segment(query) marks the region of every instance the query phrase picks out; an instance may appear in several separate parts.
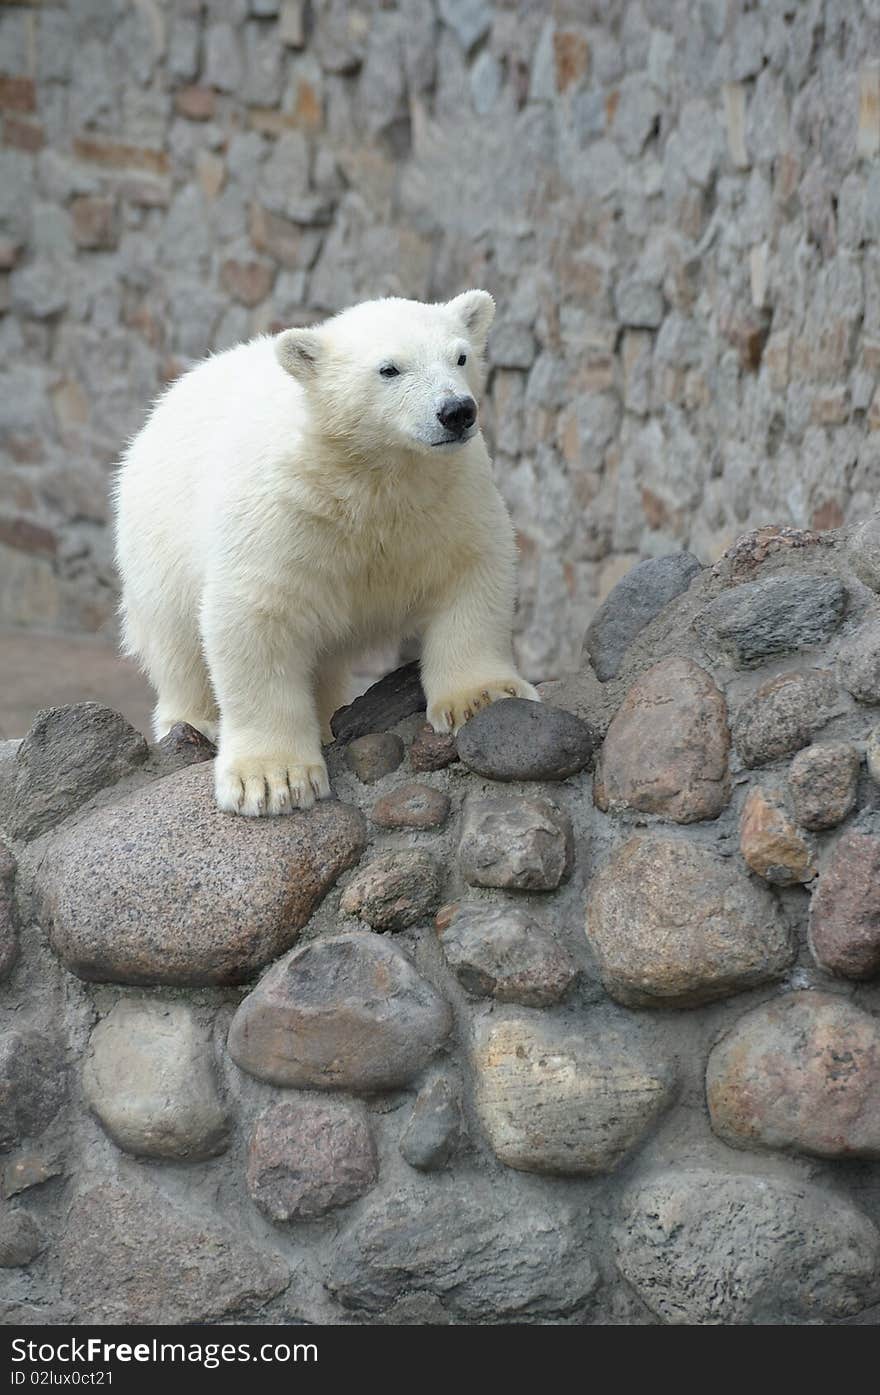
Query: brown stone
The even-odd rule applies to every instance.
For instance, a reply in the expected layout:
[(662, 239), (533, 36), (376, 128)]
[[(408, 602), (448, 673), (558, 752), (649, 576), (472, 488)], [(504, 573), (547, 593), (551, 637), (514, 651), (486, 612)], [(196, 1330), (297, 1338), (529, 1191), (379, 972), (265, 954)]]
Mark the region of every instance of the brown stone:
[(38, 886), (43, 922), (49, 926), (53, 946), (71, 972), (87, 980), (148, 984), (218, 984), (243, 982), (289, 947), (340, 873), (355, 863), (364, 849), (365, 829), (362, 815), (349, 805), (324, 800), (313, 809), (272, 819), (248, 820), (222, 813), (215, 804), (211, 762), (182, 769), (98, 810), (55, 839), (41, 864)]
[(340, 902), (340, 908), (344, 915), (356, 916), (377, 930), (402, 930), (431, 916), (436, 909), (440, 898), (441, 876), (439, 865), (428, 853), (414, 850), (399, 850), (376, 855), (358, 871), (343, 893)]
[(0, 75), (0, 109), (21, 112), (32, 112), (36, 110), (36, 87), (33, 79), (25, 76), (8, 76)]
[(880, 973), (880, 835), (873, 827), (856, 827), (846, 830), (837, 841), (827, 867), (822, 871), (811, 902), (809, 934), (810, 948), (818, 964), (832, 974), (855, 979), (869, 979)]
[(447, 795), (424, 784), (412, 783), (395, 789), (378, 800), (374, 806), (370, 815), (372, 822), (382, 828), (408, 828), (421, 830), (435, 828), (445, 823), (451, 805)]
[(597, 957), (601, 978), (610, 995), (623, 1004), (636, 1007), (688, 1007), (718, 999), (779, 978), (794, 958), (795, 947), (770, 891), (747, 876), (734, 861), (681, 838), (636, 835), (620, 847), (592, 880), (587, 911), (587, 938)]
[(672, 658), (657, 663), (633, 685), (609, 727), (598, 764), (594, 790), (595, 803), (604, 811), (628, 809), (660, 815), (681, 823), (717, 818), (730, 800), (728, 757), (730, 742), (725, 699), (707, 672), (688, 659)]
[(302, 254), (305, 238), (303, 230), (291, 221), (266, 209), (258, 203), (253, 203), (250, 210), (249, 225), (250, 238), (255, 250), (268, 254), (287, 268), (297, 268), (303, 264)]
[(713, 1130), (733, 1146), (795, 1151), (821, 1157), (880, 1159), (880, 1020), (839, 996), (813, 991), (790, 993), (744, 1015), (710, 1053), (707, 1070), (707, 1098)]
[(216, 105), (216, 95), (212, 88), (192, 85), (179, 89), (175, 94), (175, 108), (178, 114), (192, 120), (205, 121), (213, 119)]
[(73, 153), (78, 159), (115, 169), (138, 169), (157, 174), (167, 174), (170, 169), (170, 157), (167, 151), (90, 137), (76, 137), (73, 141)]
[(808, 746), (796, 754), (789, 769), (788, 786), (795, 817), (798, 823), (808, 830), (823, 830), (839, 824), (851, 811), (856, 803), (860, 761), (858, 750), (845, 742), (829, 742)]
[(239, 1008), (230, 1027), (228, 1049), (235, 1063), (252, 1075), (276, 1085), (369, 1092), (397, 1088), (418, 1074), (441, 1046), (452, 1026), (451, 1009), (390, 939), (360, 931), (315, 940), (277, 961)]
[(216, 747), (208, 738), (187, 723), (176, 723), (155, 747), (155, 754), (164, 766), (175, 769), (212, 760), (216, 754)]
[(265, 263), (253, 261), (246, 262), (230, 259), (222, 264), (220, 274), (221, 285), (236, 299), (248, 307), (255, 306), (265, 299), (272, 287), (275, 275), (274, 268)]
[(414, 772), (421, 773), (445, 768), (458, 760), (458, 755), (455, 737), (452, 733), (436, 733), (429, 724), (425, 724), (416, 734), (412, 742), (409, 753), (410, 767)]
[(472, 885), (522, 891), (552, 891), (570, 874), (574, 858), (573, 832), (568, 814), (549, 801), (535, 796), (504, 795), (486, 799), (468, 801), (459, 850), (459, 861), (464, 878)]
[(375, 732), (356, 738), (346, 747), (344, 755), (345, 762), (362, 783), (371, 784), (376, 782), (399, 767), (404, 758), (404, 746), (400, 737), (391, 732)]
[(3, 144), (8, 147), (24, 151), (28, 153), (34, 153), (42, 149), (45, 142), (44, 127), (40, 123), (17, 117), (5, 117), (3, 124)]
[(371, 1189), (378, 1179), (378, 1163), (367, 1112), (361, 1102), (304, 1094), (292, 1094), (266, 1109), (258, 1118), (249, 1145), (246, 1178), (249, 1193), (260, 1210), (275, 1222), (315, 1218), (355, 1200)]
[(200, 151), (196, 158), (196, 174), (201, 188), (207, 198), (211, 201), (218, 196), (224, 185), (226, 177), (226, 166), (223, 159), (209, 151)]
[(817, 874), (809, 844), (788, 816), (779, 796), (774, 792), (755, 786), (749, 792), (743, 808), (740, 825), (740, 846), (743, 857), (750, 870), (772, 884), (787, 885), (809, 882)]
[(751, 579), (770, 555), (822, 544), (827, 541), (822, 535), (813, 531), (778, 525), (768, 525), (741, 536), (730, 546), (713, 566), (713, 575), (732, 582)]
[(740, 705), (732, 724), (733, 739), (743, 765), (752, 768), (784, 758), (810, 743), (815, 735), (834, 717), (846, 710), (847, 701), (828, 670), (816, 670), (805, 673), (789, 672), (770, 679)]
[(557, 91), (562, 93), (584, 76), (588, 69), (590, 61), (590, 46), (585, 36), (577, 31), (558, 30), (553, 33), (553, 48)]
[(118, 241), (117, 210), (113, 198), (93, 196), (80, 196), (72, 200), (70, 207), (73, 224), (74, 239), (78, 247), (93, 250), (108, 250), (114, 248)]

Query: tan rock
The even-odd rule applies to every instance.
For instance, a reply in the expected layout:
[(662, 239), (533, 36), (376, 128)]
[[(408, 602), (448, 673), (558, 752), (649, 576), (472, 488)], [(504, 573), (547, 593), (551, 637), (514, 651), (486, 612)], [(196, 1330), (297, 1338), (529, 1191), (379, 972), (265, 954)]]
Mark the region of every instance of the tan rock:
[(816, 875), (810, 845), (788, 816), (779, 797), (765, 789), (756, 786), (748, 794), (742, 813), (740, 825), (740, 847), (744, 859), (751, 870), (770, 883), (784, 885), (808, 882)]
[(751, 880), (734, 862), (696, 844), (666, 836), (635, 836), (622, 846), (592, 880), (587, 910), (587, 938), (597, 956), (602, 980), (611, 997), (629, 1006), (689, 1007), (717, 999), (778, 978), (793, 960), (795, 949), (772, 894), (759, 883)]
[(730, 743), (725, 699), (707, 672), (690, 660), (672, 657), (655, 665), (634, 684), (610, 725), (599, 760), (594, 790), (595, 803), (604, 811), (629, 809), (660, 815), (681, 823), (717, 817), (728, 804), (730, 793), (728, 758)]

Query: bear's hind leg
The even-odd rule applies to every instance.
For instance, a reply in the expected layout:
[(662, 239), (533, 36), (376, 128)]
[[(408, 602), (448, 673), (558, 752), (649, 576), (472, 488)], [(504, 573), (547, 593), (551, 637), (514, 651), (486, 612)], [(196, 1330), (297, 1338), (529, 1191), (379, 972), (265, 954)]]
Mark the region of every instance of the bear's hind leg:
[(219, 728), (219, 713), (198, 634), (178, 632), (169, 646), (161, 650), (153, 643), (143, 655), (144, 666), (157, 695), (157, 702), (153, 715), (153, 731), (156, 741), (161, 740), (175, 724), (186, 723), (199, 731), (212, 742), (216, 742)]

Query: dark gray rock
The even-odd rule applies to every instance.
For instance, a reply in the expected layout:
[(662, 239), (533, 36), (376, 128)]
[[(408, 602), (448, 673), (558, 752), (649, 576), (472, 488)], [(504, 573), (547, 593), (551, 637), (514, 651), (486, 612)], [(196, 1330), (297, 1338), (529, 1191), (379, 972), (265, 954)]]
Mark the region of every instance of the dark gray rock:
[(461, 728), (457, 736), (458, 754), (463, 763), (478, 774), (499, 781), (560, 781), (585, 768), (591, 759), (597, 738), (587, 725), (572, 713), (520, 698), (510, 698), (492, 704), (480, 711)]
[(515, 906), (476, 902), (457, 904), (450, 915), (442, 917), (441, 941), (446, 959), (462, 986), (473, 995), (534, 1007), (545, 1007), (560, 1001), (578, 974), (575, 964), (550, 931), (538, 924), (523, 910)]
[(331, 719), (331, 731), (341, 746), (370, 733), (387, 731), (405, 718), (426, 709), (426, 701), (422, 687), (418, 662), (411, 662), (386, 675), (350, 704), (338, 710)]
[(783, 758), (811, 743), (815, 735), (834, 717), (845, 711), (848, 703), (831, 673), (824, 669), (805, 673), (785, 673), (768, 681), (740, 705), (731, 724), (734, 743), (742, 764), (749, 768), (758, 767)]
[(441, 888), (441, 869), (433, 857), (425, 852), (409, 849), (377, 854), (358, 871), (341, 896), (340, 909), (344, 914), (358, 917), (377, 930), (402, 930), (430, 916), (439, 904)]
[(367, 1111), (360, 1102), (308, 1094), (292, 1094), (266, 1109), (257, 1119), (248, 1149), (247, 1184), (251, 1197), (262, 1212), (275, 1222), (315, 1218), (355, 1200), (374, 1187), (378, 1177), (378, 1164)]
[(375, 732), (354, 739), (345, 749), (345, 762), (363, 784), (372, 784), (398, 768), (404, 757), (404, 746), (399, 736), (390, 732)]
[(534, 1198), (526, 1208), (519, 1199), (508, 1201), (500, 1187), (469, 1180), (467, 1186), (435, 1175), (422, 1190), (375, 1200), (341, 1242), (327, 1284), (347, 1309), (377, 1315), (404, 1294), (433, 1294), (453, 1317), (472, 1322), (542, 1322), (584, 1311), (600, 1279), (584, 1239), (582, 1224), (572, 1208), (551, 1206)]
[(189, 1003), (144, 999), (121, 999), (93, 1030), (83, 1068), (83, 1089), (87, 1103), (117, 1146), (135, 1155), (180, 1160), (199, 1160), (220, 1154), (227, 1146), (229, 1118), (218, 1093), (210, 1037)]
[(625, 654), (635, 638), (674, 598), (686, 591), (701, 568), (698, 559), (689, 553), (684, 552), (644, 561), (638, 564), (617, 583), (594, 616), (585, 635), (585, 654), (591, 661), (598, 677), (603, 682), (615, 677), (619, 671)]
[(716, 1169), (667, 1170), (636, 1184), (623, 1200), (621, 1221), (614, 1234), (620, 1270), (650, 1309), (665, 1323), (692, 1325), (730, 1325), (827, 1322), (851, 1316), (880, 1300), (880, 1237), (870, 1219), (829, 1190), (773, 1176), (721, 1174)]
[(757, 668), (774, 655), (790, 653), (824, 643), (839, 625), (845, 613), (848, 596), (846, 588), (838, 579), (795, 574), (772, 576), (725, 590), (700, 613), (695, 622), (695, 628), (706, 651), (714, 661), (739, 669)]
[(324, 800), (310, 810), (270, 819), (242, 819), (220, 812), (214, 799), (212, 766), (200, 763), (172, 774), (129, 796), (106, 806), (54, 839), (40, 867), (37, 885), (43, 923), (49, 926), (52, 945), (70, 971), (84, 979), (139, 984), (216, 984), (244, 982), (295, 942), (299, 932), (342, 871), (357, 862), (365, 843), (365, 823), (360, 812), (345, 804)]
[(51, 1123), (66, 1097), (66, 1075), (64, 1063), (56, 1042), (37, 1026), (8, 1029), (0, 1039), (0, 1151), (8, 1151), (25, 1138), (32, 1138), (40, 1133)]
[(569, 817), (548, 800), (535, 797), (509, 795), (468, 801), (459, 850), (461, 872), (471, 885), (516, 890), (554, 890), (570, 874), (574, 855), (573, 835)]
[(22, 1267), (27, 1265), (39, 1254), (44, 1244), (42, 1232), (33, 1217), (28, 1212), (0, 1203), (0, 1268)]
[(425, 1085), (418, 1095), (409, 1119), (401, 1135), (399, 1147), (403, 1158), (414, 1168), (421, 1171), (431, 1171), (444, 1167), (454, 1154), (464, 1131), (460, 1098), (457, 1088), (442, 1075)]
[(391, 941), (366, 931), (318, 939), (279, 960), (238, 1008), (229, 1031), (228, 1049), (237, 1066), (258, 1078), (277, 1085), (371, 1091), (395, 1088), (412, 1080), (438, 1050), (452, 1027), (451, 1009), (431, 985), (418, 974), (404, 954)]
[(155, 747), (154, 755), (163, 769), (172, 770), (211, 760), (216, 756), (216, 746), (208, 738), (187, 723), (177, 723)]
[(103, 788), (117, 781), (147, 760), (147, 741), (119, 714), (93, 701), (41, 711), (15, 754), (11, 790), (7, 791), (3, 816), (12, 839), (30, 840), (54, 827)]
[(183, 1207), (137, 1172), (127, 1171), (119, 1177), (92, 1181), (73, 1201), (60, 1248), (62, 1289), (82, 1322), (120, 1324), (185, 1324), (261, 1313), (266, 1302), (289, 1285), (290, 1273), (282, 1257), (270, 1249), (258, 1249), (248, 1234), (195, 1209)]
[(16, 860), (10, 851), (0, 841), (0, 981), (7, 977), (14, 966), (18, 953), (18, 920), (14, 892)]

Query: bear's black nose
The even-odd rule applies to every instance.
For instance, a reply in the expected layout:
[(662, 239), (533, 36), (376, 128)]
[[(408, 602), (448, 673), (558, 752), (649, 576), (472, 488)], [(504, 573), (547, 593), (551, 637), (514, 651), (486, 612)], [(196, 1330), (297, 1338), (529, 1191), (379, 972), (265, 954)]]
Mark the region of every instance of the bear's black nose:
[(453, 397), (446, 399), (438, 410), (437, 417), (445, 429), (457, 435), (461, 435), (474, 424), (477, 414), (477, 405), (471, 396), (464, 397)]

